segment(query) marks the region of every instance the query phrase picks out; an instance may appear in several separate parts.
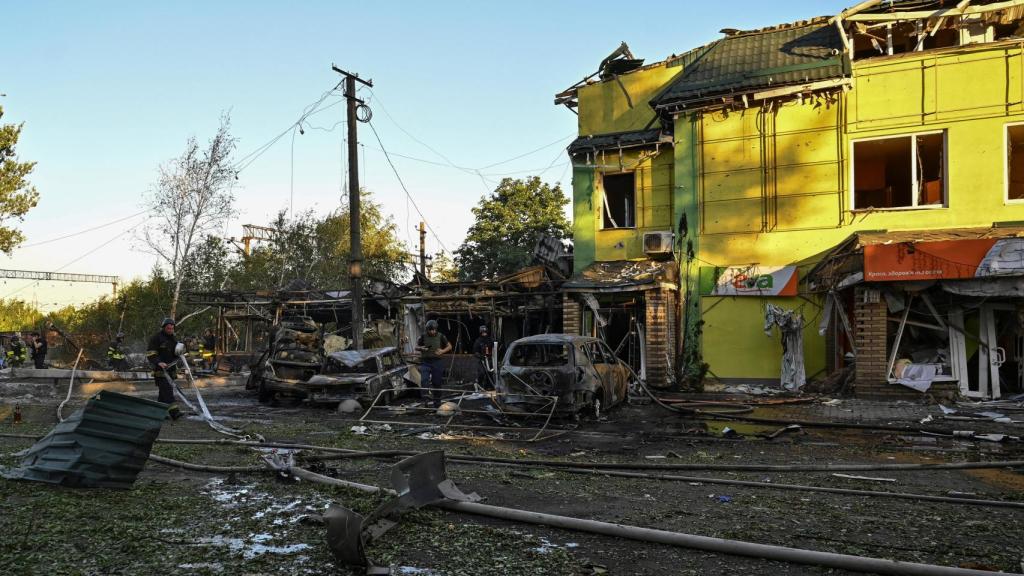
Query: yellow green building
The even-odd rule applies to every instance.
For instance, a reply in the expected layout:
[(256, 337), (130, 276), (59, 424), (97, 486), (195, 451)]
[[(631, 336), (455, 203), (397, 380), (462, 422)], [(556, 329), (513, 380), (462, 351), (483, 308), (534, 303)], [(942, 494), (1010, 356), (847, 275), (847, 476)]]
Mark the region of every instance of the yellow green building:
[[(914, 10), (915, 2), (865, 2), (840, 14), (750, 31), (728, 31), (722, 39), (647, 66), (622, 47), (605, 60), (596, 74), (555, 97), (579, 115), (579, 136), (572, 144), (575, 278), (568, 283), (563, 304), (566, 331), (603, 334), (621, 355), (644, 369), (653, 385), (668, 386), (677, 378), (706, 376), (727, 383), (802, 385), (799, 364), (806, 378), (847, 378), (863, 395), (897, 396), (912, 390), (957, 390), (969, 396), (994, 397), (1024, 390), (1024, 342), (1019, 302), (1024, 296), (1024, 34), (1024, 1), (975, 1), (933, 10)], [(777, 318), (783, 325), (784, 339), (765, 325)]]

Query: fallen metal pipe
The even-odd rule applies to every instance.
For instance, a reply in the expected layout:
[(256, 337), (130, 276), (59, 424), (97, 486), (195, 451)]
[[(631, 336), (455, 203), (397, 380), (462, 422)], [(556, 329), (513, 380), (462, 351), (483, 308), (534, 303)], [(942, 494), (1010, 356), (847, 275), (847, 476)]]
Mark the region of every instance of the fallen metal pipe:
[[(889, 492), (801, 485), (689, 476), (654, 474), (613, 470), (597, 470), (582, 468), (559, 468), (562, 472), (600, 476), (633, 478), (655, 480), (697, 482), (711, 484), (809, 492), (816, 492), (858, 496), (881, 497), (968, 505), (1024, 509), (1024, 502), (966, 498), (899, 492)], [(150, 454), (150, 459), (156, 462), (189, 470), (219, 473), (246, 473), (261, 472), (266, 469), (260, 466), (234, 467), (199, 465)], [(373, 452), (353, 452), (313, 458), (318, 461), (339, 459), (362, 458), (382, 458), (407, 456), (408, 453), (401, 451), (377, 451)], [(362, 485), (344, 481), (321, 475), (302, 469), (297, 469), (303, 472), (294, 474), (300, 478), (311, 474), (310, 480), (359, 489)], [(481, 462), (460, 461), (457, 457), (447, 460), (464, 465), (477, 465)], [(510, 465), (497, 463), (503, 466)]]
[[(662, 464), (619, 462), (581, 462), (554, 460), (501, 458), (454, 454), (447, 457), (449, 461), (511, 464), (528, 467), (571, 468), (587, 468), (597, 470), (705, 470), (765, 472), (839, 472), (862, 471), (907, 471), (993, 469), (1019, 467), (1024, 467), (1024, 460), (977, 462), (961, 462), (934, 464), (744, 464), (704, 464), (684, 463)], [(340, 454), (350, 454), (354, 457), (399, 456), (413, 456), (421, 452), (398, 450), (367, 452), (349, 449), (292, 443), (175, 439), (157, 441), (184, 444), (216, 444), (310, 450)]]
[[(702, 536), (522, 510), (470, 502), (447, 501), (434, 505), (447, 510), (508, 520), (636, 540), (733, 555), (738, 555), (770, 560), (881, 574), (912, 576), (991, 576), (992, 572), (897, 561), (784, 547)], [(301, 478), (334, 486), (341, 486), (372, 493), (384, 491), (380, 487), (332, 479), (294, 466), (290, 472)]]
[(267, 469), (262, 466), (239, 466), (241, 467), (225, 466), (200, 465), (159, 456), (151, 453), (148, 458), (153, 461), (162, 464), (188, 470), (215, 473), (240, 473), (263, 472)]
[[(858, 496), (879, 497), (969, 505), (1024, 509), (1024, 502), (968, 498), (899, 492), (876, 491), (778, 483), (702, 477), (643, 473), (615, 470), (596, 470), (584, 468), (557, 468), (561, 472), (611, 477), (619, 477), (671, 481), (697, 482), (711, 484), (809, 492), (829, 493)], [(405, 456), (399, 451), (378, 451), (374, 452), (339, 454), (309, 457), (307, 460), (323, 461), (359, 458), (365, 457), (382, 458)], [(465, 465), (478, 465), (484, 463), (473, 461), (461, 460), (457, 457), (448, 457), (449, 462)], [(519, 468), (524, 467), (519, 465), (488, 462), (486, 464)]]
[(695, 482), (713, 484), (797, 491), (830, 493), (859, 496), (880, 497), (970, 505), (1024, 509), (1024, 502), (978, 499), (899, 492), (892, 492), (838, 488), (726, 479), (673, 475), (650, 474), (621, 471), (599, 471), (576, 468), (560, 469), (560, 471), (581, 474), (660, 480)]

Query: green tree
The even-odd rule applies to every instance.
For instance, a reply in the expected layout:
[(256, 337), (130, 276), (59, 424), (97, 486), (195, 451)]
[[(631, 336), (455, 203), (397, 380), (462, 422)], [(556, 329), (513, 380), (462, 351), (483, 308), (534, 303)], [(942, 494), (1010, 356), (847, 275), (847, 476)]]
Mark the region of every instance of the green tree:
[[(29, 184), (27, 178), (35, 167), (35, 162), (19, 162), (15, 149), (22, 130), (22, 124), (0, 124), (0, 251), (9, 255), (24, 239), (24, 234), (7, 224), (13, 219), (20, 221), (29, 210), (37, 205), (39, 195), (35, 188)], [(0, 106), (0, 118), (3, 118), (3, 110)]]
[[(346, 207), (324, 217), (319, 217), (308, 211), (288, 220), (283, 212), (268, 226), (275, 229), (274, 241), (255, 247), (249, 256), (241, 260), (233, 267), (228, 286), (239, 289), (256, 289), (279, 288), (296, 279), (301, 280), (313, 287), (324, 289), (341, 289), (349, 287), (348, 262), (350, 251), (349, 224), (350, 218)], [(404, 276), (405, 249), (397, 234), (397, 227), (372, 198), (372, 194), (363, 190), (361, 206), (361, 224), (365, 277), (399, 282)]]
[(459, 272), (452, 258), (447, 254), (443, 252), (437, 252), (434, 256), (429, 268), (429, 277), (432, 282), (440, 283), (455, 282), (459, 280)]
[(0, 300), (0, 331), (23, 331), (37, 328), (42, 318), (42, 314), (35, 306), (18, 299), (11, 299), (9, 300)]
[(466, 240), (456, 251), (455, 261), (461, 279), (465, 281), (489, 279), (515, 271), (531, 263), (533, 251), (539, 238), (546, 235), (561, 239), (569, 237), (572, 229), (562, 210), (569, 202), (559, 185), (551, 186), (541, 181), (538, 176), (525, 179), (504, 178), (490, 196), (482, 198), (472, 210), (476, 220), (467, 233)]

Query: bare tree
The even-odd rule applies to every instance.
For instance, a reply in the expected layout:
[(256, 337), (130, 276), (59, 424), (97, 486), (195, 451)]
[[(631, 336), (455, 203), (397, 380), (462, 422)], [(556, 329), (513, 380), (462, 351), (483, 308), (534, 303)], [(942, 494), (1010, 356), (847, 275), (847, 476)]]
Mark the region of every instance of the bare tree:
[(230, 118), (224, 115), (217, 132), (204, 149), (194, 136), (188, 139), (184, 153), (160, 168), (159, 180), (145, 203), (152, 213), (152, 218), (142, 235), (145, 248), (157, 257), (169, 273), (173, 284), (173, 294), (169, 312), (171, 318), (176, 314), (182, 286), (186, 284), (190, 259), (208, 234), (218, 231), (233, 213), (235, 170), (230, 162), (237, 140), (230, 135)]

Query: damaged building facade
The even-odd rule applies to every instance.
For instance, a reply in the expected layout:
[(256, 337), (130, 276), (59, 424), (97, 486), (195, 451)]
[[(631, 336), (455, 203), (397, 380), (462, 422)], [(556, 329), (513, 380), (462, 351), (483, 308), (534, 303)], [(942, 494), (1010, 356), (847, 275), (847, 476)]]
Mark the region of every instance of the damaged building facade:
[[(651, 374), (652, 358), (666, 355), (676, 374), (699, 371), (726, 383), (778, 383), (784, 373), (791, 383), (847, 372), (858, 396), (897, 397), (923, 390), (959, 391), (971, 397), (998, 397), (1022, 388), (1021, 277), (1024, 273), (1024, 19), (1024, 1), (864, 2), (839, 14), (750, 31), (724, 30), (722, 39), (646, 66), (623, 46), (602, 62), (599, 71), (555, 97), (579, 115), (579, 137), (572, 143), (575, 269), (562, 306), (567, 331), (595, 334), (613, 310), (629, 307), (630, 323), (643, 325), (646, 364), (653, 386), (669, 386), (672, 372)], [(624, 270), (627, 262), (665, 270), (657, 289), (637, 289), (627, 274), (596, 286), (591, 280), (605, 269)], [(652, 316), (650, 302), (664, 313)], [(792, 375), (801, 362), (804, 375)]]

